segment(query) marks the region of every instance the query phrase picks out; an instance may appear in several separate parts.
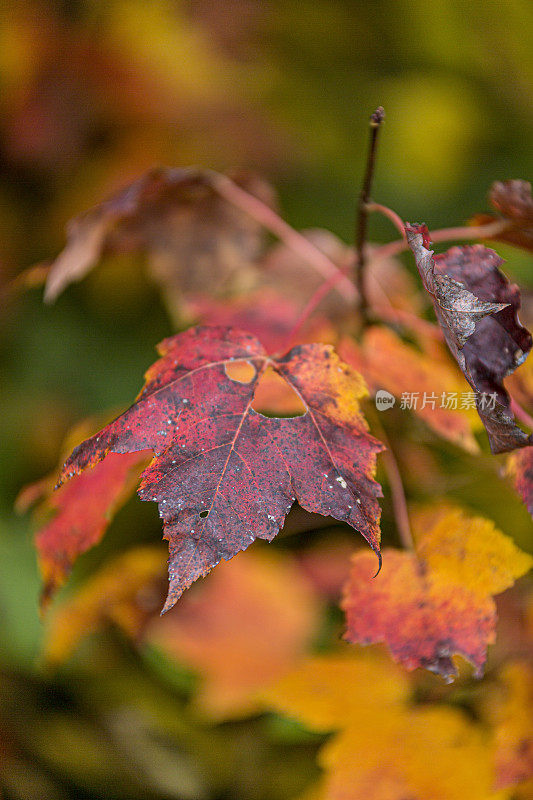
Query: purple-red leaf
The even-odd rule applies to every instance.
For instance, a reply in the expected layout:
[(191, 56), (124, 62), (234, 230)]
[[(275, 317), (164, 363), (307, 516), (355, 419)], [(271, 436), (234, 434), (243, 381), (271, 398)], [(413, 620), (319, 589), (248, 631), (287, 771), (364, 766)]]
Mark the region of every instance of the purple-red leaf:
[[(297, 346), (281, 358), (269, 357), (256, 337), (234, 329), (197, 327), (166, 340), (158, 347), (162, 357), (147, 371), (145, 387), (134, 405), (100, 432), (77, 447), (62, 469), (61, 481), (102, 460), (108, 452), (123, 453), (152, 449), (156, 456), (143, 474), (139, 491), (142, 500), (157, 500), (170, 550), (170, 587), (165, 609), (170, 608), (189, 585), (223, 559), (227, 560), (259, 537), (270, 541), (278, 532), (296, 498), (303, 508), (344, 521), (359, 531), (379, 554), (379, 486), (373, 479), (376, 455), (383, 446), (369, 434), (357, 400), (367, 392), (362, 378), (339, 359), (331, 346), (315, 344)], [(301, 398), (307, 410), (304, 415), (288, 419), (266, 418), (251, 407), (260, 377), (269, 366), (278, 373)]]
[(520, 305), (520, 294), (518, 286), (510, 284), (499, 268), (503, 260), (492, 250), (480, 245), (453, 247), (443, 254), (435, 257), (429, 247), (428, 231), (425, 226), (407, 225), (406, 234), (425, 287), (432, 296), (435, 311), (449, 347), (476, 395), (477, 410), (487, 431), (493, 453), (504, 452), (529, 445), (532, 438), (515, 425), (510, 407), (510, 399), (503, 385), (503, 379), (512, 372), (524, 361), (532, 347), (532, 336), (520, 323), (517, 316)]

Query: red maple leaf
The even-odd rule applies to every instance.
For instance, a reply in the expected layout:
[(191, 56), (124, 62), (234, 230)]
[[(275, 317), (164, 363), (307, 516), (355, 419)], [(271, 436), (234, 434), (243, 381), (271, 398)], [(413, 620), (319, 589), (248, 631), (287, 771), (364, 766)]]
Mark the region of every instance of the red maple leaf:
[[(229, 559), (259, 537), (271, 541), (281, 528), (287, 514), (296, 499), (304, 509), (343, 520), (360, 532), (379, 555), (379, 486), (373, 479), (376, 455), (384, 447), (369, 434), (357, 400), (367, 392), (361, 376), (340, 360), (330, 345), (301, 344), (279, 358), (270, 357), (256, 338), (237, 329), (199, 326), (165, 340), (159, 347), (161, 358), (146, 373), (146, 383), (136, 402), (112, 423), (77, 447), (63, 467), (60, 482), (101, 461), (109, 452), (128, 453), (151, 449), (156, 455), (142, 476), (139, 492), (141, 499), (157, 501), (170, 549), (170, 588), (164, 610), (168, 610), (191, 583), (206, 573), (222, 559)], [(281, 376), (303, 401), (307, 413), (293, 418), (266, 418), (252, 408), (258, 381), (269, 367)]]

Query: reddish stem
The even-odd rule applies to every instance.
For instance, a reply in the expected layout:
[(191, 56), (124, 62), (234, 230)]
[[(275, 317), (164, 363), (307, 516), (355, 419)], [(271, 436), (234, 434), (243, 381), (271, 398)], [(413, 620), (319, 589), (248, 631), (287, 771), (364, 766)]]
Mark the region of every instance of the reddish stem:
[(388, 207), (378, 203), (372, 202), (367, 204), (366, 208), (369, 213), (374, 213), (372, 212), (380, 213), (386, 217), (391, 221), (406, 242), (405, 228), (405, 224), (399, 215), (393, 210)]
[(411, 312), (391, 305), (382, 306), (377, 304), (372, 304), (371, 308), (377, 316), (384, 320), (391, 322), (397, 322), (424, 336), (428, 336), (439, 341), (443, 340), (442, 330), (436, 325), (428, 321), (417, 316)]
[[(440, 229), (430, 232), (430, 239), (433, 243), (465, 239), (481, 239), (494, 237), (508, 228), (510, 223), (506, 220), (498, 220), (487, 225), (473, 226), (465, 226)], [(373, 257), (382, 259), (400, 254), (409, 248), (405, 240), (397, 240), (381, 246), (374, 250)], [(375, 210), (381, 211), (381, 208)]]
[(285, 346), (287, 349), (292, 341), (300, 331), (305, 323), (311, 316), (317, 308), (322, 300), (327, 295), (340, 279), (340, 275), (334, 275), (326, 281), (321, 284), (315, 291), (303, 309), (295, 324), (287, 337)]
[(414, 550), (414, 541), (412, 535), (403, 483), (397, 462), (388, 442), (385, 437), (384, 445), (385, 443), (388, 449), (382, 453), (383, 464), (386, 471), (391, 493), (394, 515), (399, 535), (403, 545), (407, 549)]
[(390, 489), (394, 515), (399, 536), (404, 547), (409, 550), (414, 550), (414, 541), (411, 529), (405, 492), (400, 470), (385, 430), (373, 412), (366, 415), (372, 417), (373, 421), (372, 427), (379, 438), (387, 448), (380, 456), (386, 473)]

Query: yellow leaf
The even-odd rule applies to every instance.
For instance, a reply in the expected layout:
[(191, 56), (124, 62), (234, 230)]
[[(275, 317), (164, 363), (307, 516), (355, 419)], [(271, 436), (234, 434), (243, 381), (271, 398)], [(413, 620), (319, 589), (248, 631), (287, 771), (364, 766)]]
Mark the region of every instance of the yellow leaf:
[(406, 709), (403, 714), (389, 717), (386, 713), (377, 713), (371, 726), (363, 727), (354, 720), (351, 726), (324, 747), (319, 761), (328, 772), (325, 800), (403, 800), (408, 797), (423, 800), (493, 800), (507, 798), (507, 793), (491, 791), (492, 775), (491, 751), (479, 728), (469, 722), (462, 712), (443, 707)]
[(462, 585), (482, 596), (496, 595), (513, 585), (514, 581), (526, 573), (533, 564), (533, 558), (519, 549), (510, 537), (499, 531), (489, 519), (468, 516), (460, 508), (445, 508), (434, 512), (427, 512), (414, 521), (418, 555), (429, 568), (451, 582)]
[(491, 744), (482, 727), (470, 721), (461, 711), (443, 706), (412, 706), (407, 678), (377, 652), (367, 651), (343, 656), (335, 655), (308, 659), (295, 671), (279, 681), (264, 694), (266, 703), (285, 714), (295, 717), (311, 729), (322, 731), (339, 730), (319, 752), (319, 763), (325, 771), (314, 796), (325, 800), (467, 800), (507, 800), (507, 791), (493, 791), (492, 752)]
[(528, 781), (533, 781), (533, 670), (529, 664), (517, 662), (506, 665), (501, 674), (501, 684), (493, 695), (489, 707), (489, 719), (495, 726), (495, 755), (496, 785), (500, 787), (512, 786)]
[(319, 731), (327, 731), (339, 728), (353, 721), (370, 718), (381, 709), (400, 709), (408, 697), (410, 688), (405, 674), (379, 652), (366, 651), (355, 657), (349, 654), (308, 658), (299, 669), (289, 674), (263, 693), (264, 700), (284, 713), (305, 723), (309, 728)]

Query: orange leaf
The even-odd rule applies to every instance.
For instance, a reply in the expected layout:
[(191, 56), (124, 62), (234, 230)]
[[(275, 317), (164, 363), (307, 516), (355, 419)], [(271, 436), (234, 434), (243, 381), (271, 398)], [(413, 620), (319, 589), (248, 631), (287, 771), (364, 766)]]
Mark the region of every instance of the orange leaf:
[[(359, 349), (353, 340), (345, 338), (339, 345), (339, 352), (346, 361), (360, 370), (372, 389), (384, 388), (398, 399), (405, 393), (417, 395), (417, 403), (413, 405), (413, 411), (439, 435), (472, 452), (478, 452), (478, 446), (471, 430), (477, 420), (475, 412), (461, 410), (460, 396), (470, 387), (449, 361), (441, 353), (438, 359), (435, 351), (429, 356), (417, 350), (388, 329), (376, 326), (368, 330)], [(457, 407), (445, 408), (443, 401), (450, 396), (455, 396)], [(423, 403), (423, 396), (435, 398), (432, 402)]]
[(531, 567), (533, 559), (515, 546), (511, 539), (495, 529), (490, 521), (479, 518), (469, 518), (458, 509), (442, 509), (436, 512), (432, 510), (420, 516), (417, 527), (421, 534), (417, 539), (416, 553), (388, 550), (384, 552), (383, 569), (375, 579), (366, 553), (357, 553), (353, 558), (351, 576), (345, 588), (343, 604), (347, 619), (346, 639), (354, 643), (385, 642), (394, 658), (410, 670), (424, 666), (450, 680), (457, 672), (451, 657), (460, 653), (475, 666), (477, 677), (482, 674), (488, 644), (493, 643), (495, 635), (496, 610), (492, 595), (502, 592)]
[[(24, 510), (43, 498), (36, 511), (36, 520), (51, 516), (38, 530), (35, 540), (43, 582), (41, 602), (44, 608), (55, 593), (66, 580), (77, 558), (98, 543), (102, 538), (114, 515), (133, 493), (142, 466), (147, 460), (147, 454), (142, 452), (123, 455), (111, 454), (95, 467), (54, 491), (55, 475), (47, 477), (23, 489), (17, 500), (18, 510)], [(80, 425), (69, 437), (69, 441), (80, 434)], [(81, 427), (86, 436), (87, 423)]]

